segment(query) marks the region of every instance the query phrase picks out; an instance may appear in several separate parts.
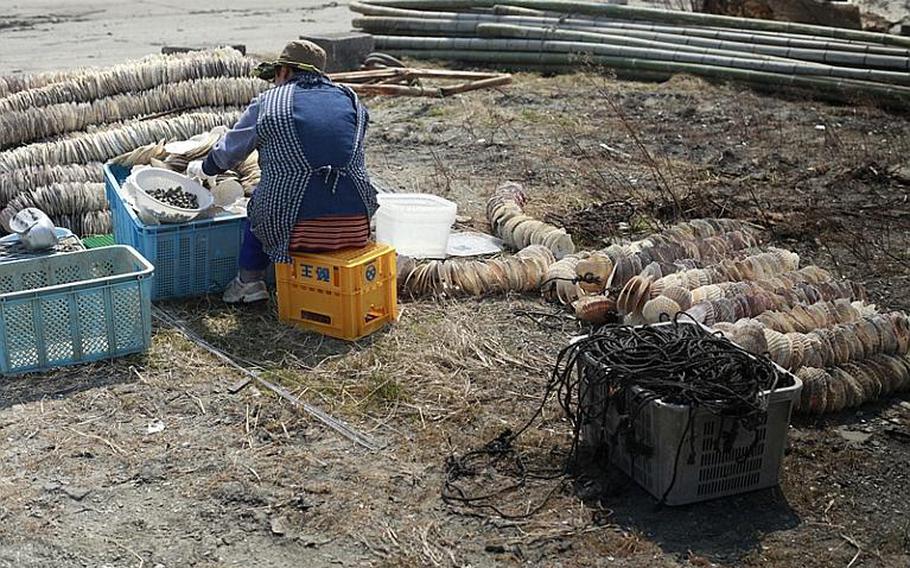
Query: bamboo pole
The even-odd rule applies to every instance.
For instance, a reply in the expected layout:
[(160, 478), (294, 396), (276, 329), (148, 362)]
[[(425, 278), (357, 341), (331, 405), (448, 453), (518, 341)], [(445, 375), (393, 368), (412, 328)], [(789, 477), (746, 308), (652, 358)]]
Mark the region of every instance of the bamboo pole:
[[(730, 67), (746, 70), (785, 74), (824, 76), (865, 81), (878, 81), (899, 85), (910, 85), (910, 74), (871, 70), (836, 67), (816, 64), (807, 64), (793, 60), (765, 61), (735, 57), (682, 52), (677, 50), (654, 49), (587, 43), (575, 41), (555, 41), (536, 39), (439, 38), (376, 36), (377, 48), (398, 50), (407, 49), (432, 49), (515, 51), (532, 51), (566, 53), (588, 53), (600, 56), (677, 62), (708, 66)], [(501, 34), (522, 38), (541, 33), (539, 29), (534, 29), (494, 24), (483, 24), (495, 28)], [(547, 29), (543, 33), (550, 33)]]
[(782, 87), (803, 89), (819, 99), (853, 103), (858, 98), (868, 97), (888, 106), (905, 110), (910, 107), (910, 88), (842, 79), (802, 76), (666, 61), (647, 60), (566, 53), (483, 51), (455, 49), (396, 49), (396, 54), (403, 57), (428, 60), (446, 60), (507, 66), (529, 66), (539, 69), (554, 69), (561, 70), (587, 64), (625, 71), (665, 74), (689, 73), (716, 80), (734, 80), (765, 88)]
[(491, 88), (511, 84), (512, 80), (511, 75), (500, 75), (500, 76), (469, 82), (459, 84), (440, 88), (442, 96), (449, 96), (475, 90), (486, 88)]
[[(517, 7), (568, 13), (576, 13), (630, 20), (641, 20), (679, 24), (689, 23), (697, 25), (789, 33), (805, 34), (897, 46), (910, 47), (910, 38), (896, 35), (816, 25), (735, 17), (731, 16), (618, 5), (598, 2), (559, 0), (510, 0), (509, 4)], [(450, 10), (484, 8), (491, 8), (496, 5), (496, 0), (370, 0), (369, 4), (398, 8), (432, 10)]]
[(845, 40), (833, 40), (823, 37), (775, 33), (769, 34), (755, 31), (748, 33), (737, 29), (671, 26), (639, 22), (631, 22), (572, 14), (563, 14), (528, 10), (539, 15), (500, 15), (487, 13), (431, 12), (385, 7), (355, 1), (350, 4), (351, 11), (373, 17), (436, 19), (457, 19), (461, 21), (478, 21), (504, 23), (520, 25), (552, 25), (590, 27), (604, 27), (631, 31), (650, 32), (751, 44), (833, 51), (844, 51), (910, 58), (909, 49)]
[(530, 17), (494, 16), (482, 19), (464, 19), (460, 18), (438, 19), (367, 16), (353, 19), (352, 26), (368, 32), (390, 35), (420, 35), (414, 31), (429, 35), (477, 36), (477, 26), (483, 23), (497, 23), (527, 26), (548, 26), (554, 29), (578, 31), (604, 35), (600, 42), (608, 37), (615, 42), (643, 45), (642, 40), (660, 43), (665, 47), (672, 45), (690, 47), (689, 51), (711, 50), (706, 52), (721, 55), (734, 51), (741, 57), (752, 56), (759, 58), (777, 57), (819, 63), (905, 71), (910, 70), (910, 57), (899, 57), (886, 55), (746, 43), (660, 32), (632, 30), (617, 28), (586, 26), (556, 19)]

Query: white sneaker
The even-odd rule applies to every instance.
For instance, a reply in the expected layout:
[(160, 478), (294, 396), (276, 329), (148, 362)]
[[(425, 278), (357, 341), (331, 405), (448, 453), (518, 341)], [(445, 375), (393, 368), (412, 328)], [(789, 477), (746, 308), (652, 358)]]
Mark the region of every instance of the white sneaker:
[(223, 294), (223, 301), (230, 304), (241, 303), (252, 303), (269, 299), (269, 293), (264, 281), (260, 280), (246, 283), (242, 282), (238, 276), (233, 279)]

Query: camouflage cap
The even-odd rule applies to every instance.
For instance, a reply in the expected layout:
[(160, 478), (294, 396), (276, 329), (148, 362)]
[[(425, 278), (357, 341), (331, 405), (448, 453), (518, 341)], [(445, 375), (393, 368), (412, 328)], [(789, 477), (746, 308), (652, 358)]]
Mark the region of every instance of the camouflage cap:
[(287, 44), (276, 61), (260, 63), (254, 71), (254, 75), (264, 80), (270, 81), (274, 78), (279, 67), (286, 66), (296, 69), (321, 73), (326, 63), (326, 52), (315, 43), (304, 40), (295, 40)]

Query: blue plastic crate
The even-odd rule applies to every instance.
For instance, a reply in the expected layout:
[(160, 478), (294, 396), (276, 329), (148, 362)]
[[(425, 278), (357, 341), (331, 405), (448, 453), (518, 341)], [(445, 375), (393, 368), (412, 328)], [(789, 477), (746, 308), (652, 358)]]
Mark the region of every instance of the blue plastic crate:
[(115, 357), (146, 350), (151, 342), (151, 285), (154, 267), (132, 248), (125, 245), (0, 263), (0, 374), (20, 373)]
[(237, 273), (237, 262), (242, 240), (244, 215), (227, 215), (180, 224), (145, 225), (130, 206), (124, 201), (120, 192), (123, 184), (130, 173), (130, 169), (108, 163), (104, 168), (107, 199), (112, 213), (114, 236), (117, 243), (131, 245), (155, 266), (152, 295), (153, 300), (190, 297), (223, 291)]

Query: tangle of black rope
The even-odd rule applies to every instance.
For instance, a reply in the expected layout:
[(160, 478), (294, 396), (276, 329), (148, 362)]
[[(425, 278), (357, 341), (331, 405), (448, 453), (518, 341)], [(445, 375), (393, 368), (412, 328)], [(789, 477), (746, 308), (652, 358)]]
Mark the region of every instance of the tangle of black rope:
[[(448, 459), (442, 497), (447, 504), (491, 511), (503, 518), (515, 519), (528, 517), (541, 510), (562, 484), (553, 487), (540, 502), (521, 513), (509, 513), (493, 501), (526, 487), (529, 480), (552, 480), (567, 477), (579, 458), (583, 427), (592, 424), (603, 425), (611, 408), (628, 418), (621, 423), (634, 457), (646, 450), (635, 439), (635, 426), (645, 408), (655, 400), (688, 406), (689, 410), (687, 424), (676, 449), (673, 476), (659, 503), (664, 503), (676, 484), (680, 459), (686, 440), (690, 445), (690, 460), (695, 456), (693, 417), (698, 409), (704, 409), (734, 423), (732, 435), (741, 428), (754, 433), (753, 442), (745, 453), (746, 458), (754, 453), (758, 439), (757, 431), (766, 414), (768, 398), (762, 393), (779, 388), (780, 372), (771, 362), (748, 353), (717, 333), (712, 333), (694, 322), (686, 322), (684, 313), (663, 325), (643, 326), (616, 325), (604, 327), (562, 349), (558, 355), (540, 403), (531, 417), (517, 431), (507, 430), (482, 447)], [(515, 446), (516, 440), (538, 420), (550, 399), (555, 398), (572, 426), (572, 440), (562, 467), (539, 471), (529, 468), (524, 456)], [(461, 479), (478, 476), (484, 468), (495, 468), (508, 460), (512, 461), (514, 483), (473, 496), (458, 483)]]

